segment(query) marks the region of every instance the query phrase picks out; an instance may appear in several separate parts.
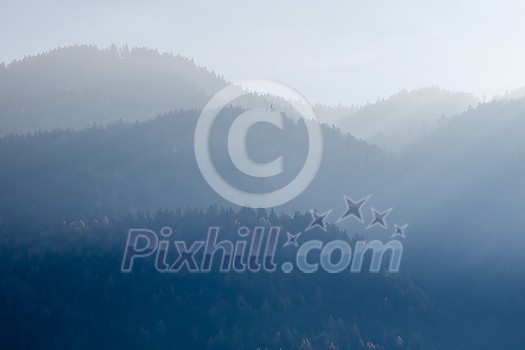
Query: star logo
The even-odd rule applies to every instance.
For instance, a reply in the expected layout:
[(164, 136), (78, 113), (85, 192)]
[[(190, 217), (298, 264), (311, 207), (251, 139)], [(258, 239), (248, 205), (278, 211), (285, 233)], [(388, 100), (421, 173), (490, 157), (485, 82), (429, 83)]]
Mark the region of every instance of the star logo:
[(371, 208), (374, 217), (373, 219), (367, 227), (367, 229), (368, 229), (376, 225), (380, 225), (382, 227), (386, 230), (387, 229), (386, 216), (391, 212), (393, 208), (391, 208), (382, 212), (377, 211), (375, 208)]
[(403, 238), (406, 238), (405, 233), (406, 228), (408, 227), (408, 224), (406, 224), (402, 226), (395, 224), (394, 223), (395, 231), (391, 238), (394, 238), (399, 236)]
[(296, 247), (298, 247), (298, 243), (297, 240), (301, 234), (301, 232), (298, 233), (294, 235), (289, 232), (285, 232), (287, 233), (287, 240), (284, 244), (283, 247), (288, 247), (286, 246), (292, 245)]
[(360, 201), (355, 201), (348, 197), (349, 196), (344, 195), (345, 202), (347, 207), (346, 210), (338, 220), (337, 223), (341, 222), (342, 221), (351, 216), (352, 216), (356, 217), (359, 221), (363, 222), (363, 218), (362, 216), (361, 209), (362, 207), (365, 203), (371, 196), (372, 195), (369, 195), (359, 200)]
[(310, 212), (312, 217), (312, 221), (306, 229), (305, 231), (315, 228), (317, 226), (321, 228), (322, 230), (326, 231), (326, 225), (325, 221), (326, 217), (330, 214), (332, 210), (326, 211), (326, 212), (322, 214), (318, 214), (315, 210), (311, 210)]

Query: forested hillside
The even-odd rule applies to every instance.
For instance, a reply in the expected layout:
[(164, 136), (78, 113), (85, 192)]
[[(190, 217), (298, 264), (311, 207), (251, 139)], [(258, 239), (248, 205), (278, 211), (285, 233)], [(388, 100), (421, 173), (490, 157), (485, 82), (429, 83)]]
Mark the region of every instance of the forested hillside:
[(341, 113), (334, 123), (342, 130), (387, 150), (395, 152), (400, 152), (410, 148), (414, 144), (434, 133), (440, 127), (447, 124), (453, 117), (476, 107), (480, 102), (474, 95), (466, 93), (452, 92), (433, 87), (410, 91), (404, 90), (386, 99), (382, 99), (361, 107), (350, 113)]
[[(219, 196), (203, 178), (195, 160), (194, 135), (201, 108), (227, 81), (186, 59), (145, 49), (98, 49), (93, 46), (77, 46), (57, 50), (0, 66), (0, 178), (0, 349), (94, 348), (181, 349), (508, 349), (524, 343), (525, 283), (524, 265), (525, 149), (525, 99), (514, 95), (480, 104), (471, 94), (452, 93), (432, 88), (403, 93), (367, 106), (318, 106), (324, 147), (320, 169), (310, 186), (292, 201), (275, 208), (254, 210), (238, 207)], [(146, 258), (129, 275), (120, 271), (128, 229), (173, 227), (173, 238), (190, 242), (204, 235), (210, 226), (219, 226), (227, 239), (233, 237), (240, 226), (278, 226), (284, 230), (278, 245), (285, 251), (281, 258), (291, 258), (294, 247), (286, 247), (285, 232), (303, 232), (299, 240), (364, 239), (391, 239), (396, 225), (405, 225), (403, 260), (400, 274), (388, 273), (384, 265), (380, 273), (305, 274), (297, 272), (209, 274), (159, 273)], [(210, 158), (225, 180), (248, 192), (266, 193), (282, 187), (298, 174), (307, 156), (309, 144), (305, 120), (291, 118), (281, 99), (249, 95), (247, 101), (235, 101), (219, 113), (210, 136)], [(251, 158), (263, 162), (283, 156), (284, 172), (271, 178), (251, 178), (237, 169), (229, 156), (227, 136), (233, 122), (247, 107), (272, 100), (269, 109), (282, 111), (283, 129), (259, 122), (249, 130), (246, 147)], [(370, 199), (363, 208), (363, 220), (338, 220), (345, 209), (345, 197)], [(310, 210), (325, 213), (328, 230), (305, 230), (311, 219)], [(371, 226), (374, 210), (389, 211), (384, 227)]]
[[(131, 228), (148, 228), (158, 232), (164, 226), (173, 227), (175, 239), (191, 242), (202, 238), (210, 225), (221, 226), (222, 239), (233, 238), (240, 224), (253, 227), (267, 222), (291, 232), (299, 232), (310, 219), (310, 214), (278, 215), (272, 211), (245, 209), (237, 211), (212, 206), (206, 210), (159, 211), (155, 213), (137, 212), (119, 217), (108, 216), (59, 222), (51, 226), (38, 225), (35, 221), (2, 226), (0, 241), (0, 326), (2, 330), (0, 345), (7, 349), (47, 349), (57, 347), (88, 350), (103, 343), (106, 348), (127, 348), (272, 349), (451, 349), (503, 347), (517, 340), (507, 334), (521, 334), (520, 313), (507, 305), (522, 305), (515, 292), (501, 304), (483, 301), (486, 295), (483, 291), (468, 294), (456, 288), (454, 299), (439, 289), (426, 290), (410, 279), (410, 267), (404, 267), (402, 274), (374, 273), (306, 274), (299, 272), (220, 273), (192, 274), (184, 270), (177, 273), (160, 274), (153, 268), (154, 257), (138, 261), (130, 274), (120, 273), (120, 267), (127, 231)], [(308, 231), (302, 239), (348, 239), (347, 234), (333, 225), (326, 231)], [(284, 247), (279, 259), (288, 259), (294, 252), (293, 247)], [(286, 241), (281, 235), (279, 247)]]
[(73, 128), (82, 129), (95, 124), (104, 125), (121, 120), (126, 121), (145, 120), (154, 118), (157, 114), (179, 109), (201, 109), (211, 96), (226, 84), (222, 77), (199, 66), (189, 59), (144, 48), (111, 47), (102, 51), (95, 46), (80, 45), (71, 47), (57, 49), (10, 63), (6, 66), (0, 66), (0, 134), (18, 133)]

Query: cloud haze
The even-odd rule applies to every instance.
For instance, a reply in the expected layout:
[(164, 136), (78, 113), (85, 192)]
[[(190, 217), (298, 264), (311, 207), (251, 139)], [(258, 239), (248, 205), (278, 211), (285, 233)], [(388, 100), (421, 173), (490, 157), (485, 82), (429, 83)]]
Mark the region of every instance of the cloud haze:
[(337, 104), (363, 103), (391, 95), (403, 88), (413, 89), (423, 86), (438, 86), (446, 89), (471, 92), (479, 96), (485, 93), (488, 97), (525, 86), (525, 50), (522, 43), (525, 29), (521, 16), (525, 11), (525, 2), (469, 1), (459, 3), (454, 1), (426, 2), (417, 1), (391, 2), (369, 1), (340, 1), (327, 3), (310, 1), (213, 1), (164, 1), (153, 4), (136, 1), (92, 2), (54, 1), (42, 2), (9, 0), (3, 2), (0, 14), (0, 61), (7, 62), (56, 47), (80, 43), (95, 44), (104, 47), (112, 43), (119, 45), (145, 46), (194, 58), (196, 62), (225, 75), (226, 79), (270, 78), (285, 82), (293, 86), (314, 102)]

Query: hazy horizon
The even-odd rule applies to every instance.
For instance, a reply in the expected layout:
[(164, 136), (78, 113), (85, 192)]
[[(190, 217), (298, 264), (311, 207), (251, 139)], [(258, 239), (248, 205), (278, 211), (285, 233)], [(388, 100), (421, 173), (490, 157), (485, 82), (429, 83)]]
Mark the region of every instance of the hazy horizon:
[(493, 1), (470, 2), (459, 4), (448, 1), (437, 4), (406, 2), (402, 4), (341, 2), (331, 3), (330, 7), (314, 2), (259, 2), (247, 4), (237, 1), (214, 3), (161, 2), (153, 6), (149, 4), (116, 2), (109, 5), (98, 1), (88, 4), (58, 1), (40, 4), (7, 1), (0, 16), (0, 61), (6, 63), (58, 47), (79, 44), (94, 44), (103, 49), (111, 44), (147, 47), (184, 56), (232, 81), (254, 78), (272, 79), (284, 82), (297, 89), (312, 102), (330, 105), (364, 104), (388, 97), (402, 90), (434, 86), (451, 91), (466, 92), (488, 99), (525, 86), (525, 52), (521, 43), (525, 30), (519, 15), (525, 11), (525, 4), (516, 1), (501, 3)]

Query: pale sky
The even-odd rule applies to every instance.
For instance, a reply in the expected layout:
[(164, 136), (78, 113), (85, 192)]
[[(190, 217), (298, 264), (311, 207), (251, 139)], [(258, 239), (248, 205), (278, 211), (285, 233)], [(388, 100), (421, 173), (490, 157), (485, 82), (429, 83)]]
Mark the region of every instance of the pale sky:
[(426, 86), (438, 86), (449, 90), (471, 92), (480, 97), (484, 92), (489, 97), (525, 86), (525, 1), (468, 0), (414, 1), (292, 1), (274, 0), (204, 1), (200, 0), (151, 2), (131, 0), (107, 1), (57, 1), (0, 0), (0, 63), (62, 46), (78, 44), (95, 44), (103, 48), (111, 44), (147, 47), (186, 56), (233, 81), (260, 78), (282, 81), (295, 88), (311, 101), (329, 104), (360, 104), (393, 94), (404, 88), (411, 89)]

